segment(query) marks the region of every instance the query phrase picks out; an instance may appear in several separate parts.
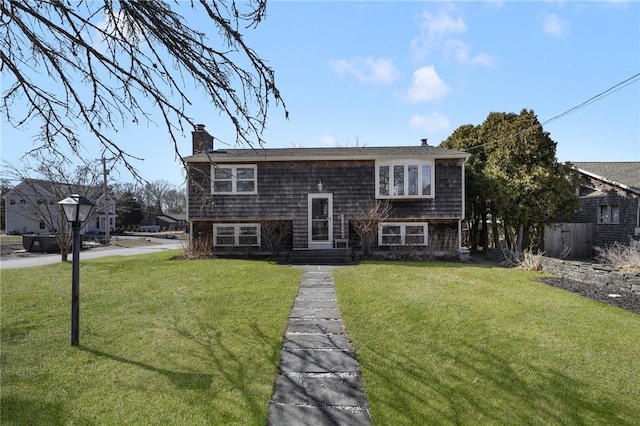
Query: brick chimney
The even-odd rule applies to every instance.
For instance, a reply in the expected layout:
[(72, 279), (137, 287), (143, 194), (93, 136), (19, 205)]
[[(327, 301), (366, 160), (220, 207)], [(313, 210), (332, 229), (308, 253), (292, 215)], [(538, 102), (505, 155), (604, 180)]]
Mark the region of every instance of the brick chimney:
[(195, 129), (192, 133), (192, 142), (193, 154), (205, 153), (213, 150), (213, 144), (214, 146), (213, 137), (205, 129), (205, 124), (197, 124)]

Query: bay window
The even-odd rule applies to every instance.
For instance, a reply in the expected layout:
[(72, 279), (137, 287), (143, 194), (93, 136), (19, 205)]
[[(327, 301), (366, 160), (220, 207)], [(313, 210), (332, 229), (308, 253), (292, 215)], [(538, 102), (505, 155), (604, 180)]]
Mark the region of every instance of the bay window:
[(434, 177), (434, 168), (432, 162), (420, 161), (401, 161), (396, 162), (376, 162), (376, 198), (430, 198), (434, 197), (433, 185)]

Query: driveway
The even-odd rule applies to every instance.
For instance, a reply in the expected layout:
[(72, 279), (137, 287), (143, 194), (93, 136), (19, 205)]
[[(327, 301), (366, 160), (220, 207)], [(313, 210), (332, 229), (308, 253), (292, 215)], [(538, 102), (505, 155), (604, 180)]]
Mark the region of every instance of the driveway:
[[(113, 245), (85, 250), (80, 251), (80, 260), (96, 258), (108, 256), (130, 256), (169, 250), (182, 249), (186, 242), (179, 240), (172, 240), (160, 238), (146, 238), (150, 244), (142, 246), (124, 248)], [(0, 260), (0, 269), (23, 268), (38, 266), (56, 263), (61, 261), (61, 255), (58, 253), (54, 254), (41, 254), (25, 257), (16, 257), (4, 258)], [(69, 262), (73, 258), (69, 253)]]

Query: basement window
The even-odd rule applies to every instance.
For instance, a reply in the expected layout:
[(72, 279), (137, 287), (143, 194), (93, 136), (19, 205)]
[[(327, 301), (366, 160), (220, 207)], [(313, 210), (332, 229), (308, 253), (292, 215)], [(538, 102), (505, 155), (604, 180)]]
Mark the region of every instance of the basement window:
[(260, 224), (254, 223), (247, 223), (245, 224), (219, 224), (213, 225), (214, 246), (241, 247), (245, 247), (249, 246), (256, 247), (260, 247)]
[(382, 223), (379, 225), (378, 240), (378, 246), (426, 246), (428, 242), (428, 223), (400, 222), (395, 222), (393, 223)]

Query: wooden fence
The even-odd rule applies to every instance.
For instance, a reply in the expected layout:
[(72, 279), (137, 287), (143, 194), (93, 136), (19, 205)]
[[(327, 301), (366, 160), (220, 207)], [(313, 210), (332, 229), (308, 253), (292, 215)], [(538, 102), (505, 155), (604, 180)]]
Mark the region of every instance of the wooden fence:
[(593, 254), (593, 245), (595, 241), (595, 223), (560, 223), (545, 227), (544, 238), (544, 251), (546, 256), (550, 257), (567, 259), (572, 260), (583, 260), (592, 258)]

